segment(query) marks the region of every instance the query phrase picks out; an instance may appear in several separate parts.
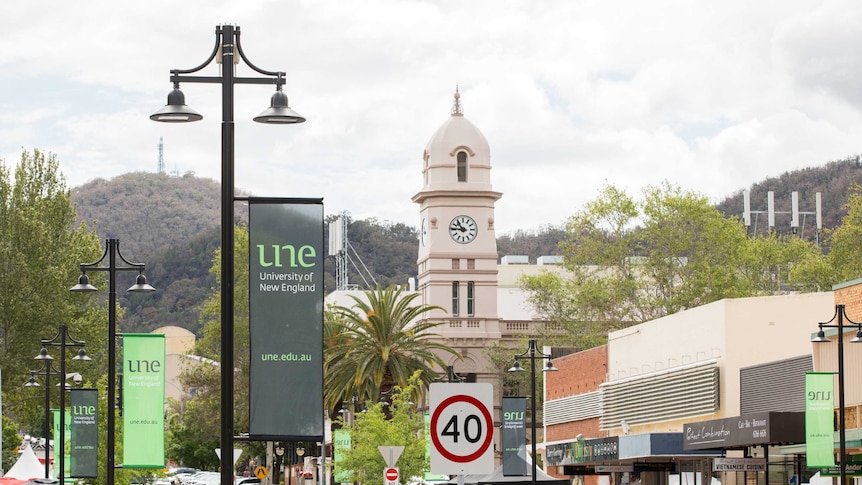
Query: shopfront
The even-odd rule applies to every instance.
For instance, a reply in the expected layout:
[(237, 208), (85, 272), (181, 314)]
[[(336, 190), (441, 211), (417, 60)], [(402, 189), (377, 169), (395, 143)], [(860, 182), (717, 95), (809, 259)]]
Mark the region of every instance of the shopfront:
[(725, 458), (712, 461), (711, 468), (713, 475), (724, 484), (739, 483), (769, 485), (785, 485), (791, 483), (799, 483), (804, 470), (803, 455), (783, 454), (778, 451), (780, 446), (804, 443), (804, 412), (761, 412), (741, 415), (737, 417), (690, 423), (684, 424), (684, 439), (683, 448), (691, 452), (708, 448), (725, 450)]
[(679, 484), (700, 485), (710, 483), (702, 479), (708, 476), (709, 458), (719, 456), (720, 451), (712, 449), (683, 450), (683, 433), (650, 433), (581, 440), (547, 446), (547, 458), (549, 466), (557, 466), (560, 473), (572, 477), (574, 483), (579, 483), (579, 477), (598, 475), (600, 485), (675, 485)]

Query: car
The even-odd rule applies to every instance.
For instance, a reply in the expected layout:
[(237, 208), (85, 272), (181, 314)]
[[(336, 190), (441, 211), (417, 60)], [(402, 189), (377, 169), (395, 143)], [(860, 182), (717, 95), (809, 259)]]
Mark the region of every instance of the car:
[(262, 481), (258, 478), (254, 477), (237, 477), (235, 481), (235, 485), (260, 485)]

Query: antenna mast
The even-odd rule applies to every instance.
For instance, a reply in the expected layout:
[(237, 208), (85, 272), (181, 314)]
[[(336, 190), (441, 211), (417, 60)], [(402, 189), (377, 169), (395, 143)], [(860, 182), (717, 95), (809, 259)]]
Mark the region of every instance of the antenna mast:
[(164, 150), (163, 139), (164, 138), (160, 137), (158, 148), (158, 173), (165, 173), (164, 158)]

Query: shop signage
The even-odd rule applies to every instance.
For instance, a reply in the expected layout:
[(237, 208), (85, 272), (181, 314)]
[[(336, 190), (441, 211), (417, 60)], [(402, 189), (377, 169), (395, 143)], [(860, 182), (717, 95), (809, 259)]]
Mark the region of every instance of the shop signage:
[(614, 436), (610, 437), (584, 440), (552, 445), (548, 445), (546, 451), (549, 466), (554, 466), (612, 460), (619, 459), (619, 437)]
[(713, 471), (720, 472), (738, 471), (745, 472), (755, 472), (766, 471), (766, 460), (762, 458), (715, 458), (713, 461)]
[(672, 462), (643, 462), (639, 463), (633, 463), (633, 472), (672, 472), (676, 470), (676, 464)]
[[(847, 461), (845, 472), (846, 476), (853, 476), (855, 477), (862, 476), (862, 456), (856, 455), (849, 455)], [(834, 477), (840, 477), (840, 469), (837, 465), (832, 467), (824, 468), (820, 468), (820, 472), (821, 476)]]
[(798, 412), (764, 412), (747, 414), (737, 417), (683, 424), (683, 449), (687, 451), (707, 449), (728, 448), (776, 443), (804, 443), (804, 413)]
[(632, 472), (634, 467), (630, 464), (627, 465), (596, 465), (594, 470), (598, 473), (624, 472)]

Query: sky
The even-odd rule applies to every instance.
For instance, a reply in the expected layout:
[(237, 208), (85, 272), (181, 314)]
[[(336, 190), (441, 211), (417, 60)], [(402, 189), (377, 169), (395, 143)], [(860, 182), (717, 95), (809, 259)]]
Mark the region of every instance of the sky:
[[(184, 83), (186, 103), (205, 117), (200, 123), (154, 123), (148, 116), (166, 104), (171, 69), (190, 69), (202, 64), (214, 49), (216, 25), (239, 25), (243, 51), (259, 69), (286, 72), (285, 92), (293, 109), (308, 119), (304, 124), (277, 126), (255, 123), (251, 119), (269, 106), (271, 85), (237, 85), (235, 95), (235, 187), (260, 197), (323, 197), (325, 214), (346, 212), (356, 219), (374, 218), (418, 227), (419, 207), (410, 200), (421, 188), (422, 151), (436, 129), (448, 119), (457, 85), (465, 117), (482, 131), (490, 144), (493, 189), (504, 194), (496, 205), (497, 235), (562, 224), (610, 183), (638, 197), (646, 187), (667, 181), (717, 202), (765, 178), (850, 157), (862, 152), (862, 1), (752, 0), (522, 0), (285, 0), (81, 1), (7, 0), (0, 8), (0, 87), (0, 156), (12, 167), (25, 149), (55, 153), (69, 188), (131, 172), (157, 172), (161, 139), (166, 172), (220, 179), (221, 90), (217, 84)], [(237, 76), (258, 76), (241, 63)], [(219, 76), (215, 64), (198, 74)]]

